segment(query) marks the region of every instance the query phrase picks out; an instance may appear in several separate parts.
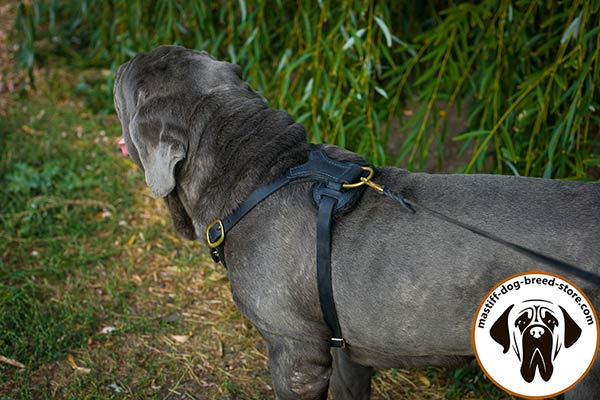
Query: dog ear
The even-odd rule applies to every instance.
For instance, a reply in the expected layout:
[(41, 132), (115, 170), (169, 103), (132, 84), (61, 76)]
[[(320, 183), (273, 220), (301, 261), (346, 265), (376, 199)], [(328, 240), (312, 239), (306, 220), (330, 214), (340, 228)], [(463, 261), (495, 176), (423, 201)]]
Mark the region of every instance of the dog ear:
[(184, 129), (159, 119), (141, 120), (135, 117), (130, 124), (129, 131), (133, 142), (138, 152), (145, 176), (146, 182), (154, 195), (158, 197), (163, 198), (173, 191), (176, 185), (175, 170), (177, 163), (184, 159), (187, 152)]
[(565, 334), (565, 338), (564, 343), (566, 348), (568, 348), (574, 344), (579, 338), (581, 334), (582, 330), (577, 324), (570, 316), (565, 309), (559, 306), (563, 314), (565, 322), (565, 329), (564, 327)]
[(507, 308), (504, 312), (492, 326), (490, 330), (490, 336), (498, 343), (503, 346), (503, 353), (505, 353), (509, 350), (510, 344), (510, 334), (508, 324), (508, 316), (510, 312), (514, 306), (514, 304)]

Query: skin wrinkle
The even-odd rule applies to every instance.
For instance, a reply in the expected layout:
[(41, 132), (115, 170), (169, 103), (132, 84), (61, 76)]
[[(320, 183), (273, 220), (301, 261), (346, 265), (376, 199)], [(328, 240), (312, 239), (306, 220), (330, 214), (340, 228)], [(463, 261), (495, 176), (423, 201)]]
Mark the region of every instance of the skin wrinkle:
[[(241, 313), (251, 320), (267, 343), (274, 387), (279, 399), (316, 398), (326, 396), (329, 378), (335, 400), (350, 398), (349, 391), (358, 398), (365, 398), (372, 365), (381, 367), (442, 366), (457, 365), (471, 358), (470, 329), (477, 306), (490, 287), (511, 275), (538, 267), (529, 258), (421, 212), (409, 215), (400, 205), (367, 189), (353, 211), (335, 220), (332, 239), (332, 273), (335, 302), (345, 338), (349, 344), (347, 356), (332, 359), (327, 341), (329, 333), (321, 315), (316, 282), (316, 214), (309, 181), (284, 187), (260, 203), (228, 233), (225, 249), (233, 298)], [(131, 141), (129, 120), (143, 104), (135, 104), (136, 83), (142, 75), (146, 102), (152, 102), (152, 95), (170, 96), (150, 110), (156, 119), (184, 124), (184, 133), (188, 135), (188, 154), (177, 172), (177, 187), (165, 199), (177, 230), (186, 237), (203, 237), (203, 228), (216, 217), (222, 217), (238, 206), (254, 189), (281, 175), (288, 167), (305, 162), (308, 146), (305, 129), (284, 112), (267, 109), (259, 94), (249, 91), (239, 76), (238, 68), (189, 50), (168, 46), (141, 56), (120, 67), (115, 87), (115, 104), (124, 129), (126, 147), (138, 165), (137, 150)], [(594, 271), (600, 270), (600, 184), (484, 175), (430, 175), (386, 167), (376, 168), (377, 182), (404, 194), (407, 198), (472, 225)], [(588, 377), (566, 399), (586, 399), (600, 390), (598, 361)], [(360, 156), (334, 146), (321, 146), (331, 158), (361, 160)], [(574, 278), (596, 307), (600, 307), (600, 288)], [(158, 58), (171, 66), (155, 77), (150, 73)], [(291, 376), (302, 377), (291, 390)], [(361, 382), (351, 389), (343, 382)], [(215, 89), (230, 84), (228, 90)]]
[[(220, 205), (218, 210), (214, 211), (210, 217), (205, 219), (205, 221), (230, 212), (238, 206), (243, 198), (247, 196), (253, 188), (266, 183), (284, 171), (290, 163), (294, 163), (298, 156), (290, 155), (288, 159), (285, 154), (280, 157), (268, 156), (262, 149), (257, 149), (252, 146), (247, 146), (236, 152), (229, 152), (232, 156), (227, 164), (218, 161), (214, 167), (215, 174), (207, 183), (209, 188), (206, 194), (211, 198), (215, 198), (214, 205)], [(242, 157), (248, 159), (259, 159), (263, 160), (276, 159), (267, 165), (263, 165), (259, 168), (247, 168), (246, 165), (253, 165), (252, 162), (244, 162), (244, 169), (230, 168)], [(221, 143), (216, 143), (213, 148), (220, 148), (216, 151), (212, 150), (211, 154), (217, 154), (217, 160), (220, 154), (225, 153), (224, 148), (230, 147), (230, 141), (226, 137), (232, 135), (234, 130), (226, 127), (217, 132), (226, 136)], [(222, 182), (237, 182), (235, 187), (224, 190)], [(269, 117), (264, 120), (273, 120), (275, 111), (271, 110)], [(233, 196), (228, 195), (232, 190), (244, 194)], [(271, 165), (279, 165), (275, 173), (271, 171)], [(293, 146), (292, 154), (298, 152), (298, 145)], [(269, 135), (262, 134), (267, 141)]]
[[(246, 111), (247, 118), (250, 118), (258, 113), (271, 115), (271, 121), (274, 113), (277, 117), (277, 112), (267, 108), (263, 101), (254, 94), (245, 90), (241, 92), (244, 96), (254, 96), (254, 98), (248, 98), (247, 100), (236, 98), (231, 102), (224, 104), (221, 96), (218, 102), (218, 105), (210, 108), (216, 111), (210, 112), (208, 118), (202, 116), (203, 112), (196, 112), (194, 119), (202, 119), (206, 121), (200, 129), (201, 133), (199, 137), (203, 138), (207, 136), (206, 131), (216, 130), (211, 132), (213, 137), (224, 137), (222, 141), (215, 143), (214, 139), (207, 143), (205, 142), (200, 144), (212, 149), (225, 148), (229, 147), (231, 143), (236, 143), (226, 138), (233, 136), (228, 131), (235, 131), (235, 127), (228, 123), (237, 115), (239, 119), (240, 112), (249, 108), (247, 101), (252, 101), (254, 106), (250, 112)], [(213, 181), (207, 182), (206, 187), (211, 188), (218, 187), (218, 182), (214, 181), (222, 179), (218, 172), (227, 173), (231, 158), (227, 158), (227, 163), (216, 163), (213, 167), (215, 179)], [(254, 185), (248, 182), (254, 176), (260, 176), (257, 172), (250, 173), (250, 171), (246, 173), (247, 179), (244, 179), (239, 185), (244, 191), (246, 187)], [(226, 201), (222, 201), (223, 206), (221, 211), (230, 210), (234, 209), (239, 203), (230, 204)], [(230, 154), (234, 156), (239, 153), (236, 151), (206, 151), (206, 148), (203, 153), (221, 154), (220, 153)], [(208, 217), (199, 215), (197, 216), (204, 220), (212, 220), (215, 216), (220, 214), (216, 213)], [(210, 189), (203, 194), (209, 197), (213, 197), (219, 193), (213, 193)], [(298, 151), (297, 143), (293, 143), (289, 147), (294, 149), (294, 153)], [(264, 124), (269, 125), (269, 118), (263, 117)], [(209, 95), (224, 94), (215, 90)], [(238, 125), (242, 125), (239, 120), (232, 121)], [(198, 110), (196, 107), (204, 102), (196, 103), (194, 109)], [(228, 88), (227, 92), (234, 92), (233, 88)], [(304, 138), (306, 133), (302, 130), (300, 133)], [(257, 157), (263, 157), (265, 156), (258, 152)], [(276, 160), (272, 164), (280, 164), (280, 161)], [(274, 171), (269, 171), (268, 175), (274, 175)], [(214, 125), (217, 125), (217, 129), (214, 129)], [(267, 169), (272, 169), (270, 165)], [(191, 209), (194, 207), (185, 207)], [(238, 104), (241, 100), (242, 104)]]

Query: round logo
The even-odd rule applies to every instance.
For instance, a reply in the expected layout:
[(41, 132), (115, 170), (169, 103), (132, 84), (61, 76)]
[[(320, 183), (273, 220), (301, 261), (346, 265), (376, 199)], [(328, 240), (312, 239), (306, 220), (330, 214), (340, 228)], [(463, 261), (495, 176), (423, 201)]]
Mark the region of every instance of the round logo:
[(561, 394), (576, 385), (590, 369), (597, 354), (600, 332), (597, 316), (590, 301), (578, 287), (560, 276), (539, 271), (532, 271), (512, 276), (492, 288), (482, 301), (475, 316), (472, 332), (472, 340), (477, 361), (487, 376), (497, 385), (511, 394), (527, 398), (545, 398)]

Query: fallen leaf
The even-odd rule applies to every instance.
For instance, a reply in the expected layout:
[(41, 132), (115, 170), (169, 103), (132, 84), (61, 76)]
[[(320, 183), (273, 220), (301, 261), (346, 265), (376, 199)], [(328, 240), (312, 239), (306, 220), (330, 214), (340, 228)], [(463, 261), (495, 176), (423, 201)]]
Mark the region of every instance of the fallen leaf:
[(0, 355), (0, 362), (8, 364), (21, 369), (25, 369), (25, 366), (21, 363), (15, 360)]
[(73, 369), (77, 369), (78, 367), (75, 361), (73, 356), (70, 354), (67, 355), (67, 360)]
[(119, 393), (123, 393), (124, 390), (118, 385), (115, 383), (111, 383), (111, 384), (107, 386), (112, 389), (116, 392)]
[(36, 135), (40, 132), (26, 125), (24, 125), (21, 127), (24, 132), (34, 135)]
[(128, 241), (127, 243), (127, 247), (131, 247), (134, 243), (136, 239), (136, 236), (134, 235), (132, 235)]
[(422, 375), (419, 375), (418, 378), (421, 383), (427, 387), (430, 387), (431, 385), (431, 381), (430, 383), (429, 379)]
[(118, 329), (112, 326), (107, 326), (103, 328), (102, 329), (99, 333), (102, 334), (107, 334), (113, 332), (117, 330)]
[(185, 343), (190, 337), (191, 336), (183, 335), (170, 335), (171, 338), (175, 341), (179, 343)]

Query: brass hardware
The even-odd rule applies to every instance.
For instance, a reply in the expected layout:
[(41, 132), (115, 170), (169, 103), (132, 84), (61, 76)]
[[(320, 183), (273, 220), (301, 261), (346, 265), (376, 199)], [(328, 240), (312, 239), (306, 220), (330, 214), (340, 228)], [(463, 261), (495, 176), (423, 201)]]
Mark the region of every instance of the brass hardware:
[(341, 338), (330, 338), (331, 342), (338, 343), (340, 343), (340, 346), (335, 346), (341, 348), (346, 348), (346, 344), (345, 339)]
[[(379, 193), (383, 193), (384, 189), (383, 186), (380, 185), (374, 182), (369, 180), (364, 182), (365, 184), (375, 190)], [(363, 179), (365, 178), (360, 178)]]
[(342, 187), (347, 189), (359, 187), (363, 185), (366, 185), (370, 187), (380, 193), (383, 193), (384, 190), (382, 186), (372, 181), (371, 180), (374, 175), (374, 171), (372, 167), (362, 166), (360, 168), (369, 173), (367, 177), (360, 177), (360, 181), (352, 184), (348, 183), (343, 184)]
[[(225, 236), (224, 227), (222, 221), (219, 219), (217, 219), (210, 224), (209, 224), (206, 230), (206, 236), (207, 242), (210, 248), (215, 248), (219, 246), (223, 243)], [(221, 233), (220, 237), (214, 242), (211, 241), (210, 236), (210, 231), (214, 225), (218, 225), (218, 229)]]

